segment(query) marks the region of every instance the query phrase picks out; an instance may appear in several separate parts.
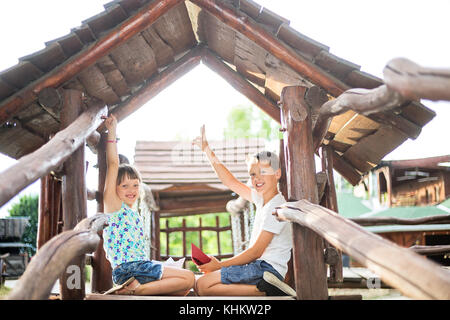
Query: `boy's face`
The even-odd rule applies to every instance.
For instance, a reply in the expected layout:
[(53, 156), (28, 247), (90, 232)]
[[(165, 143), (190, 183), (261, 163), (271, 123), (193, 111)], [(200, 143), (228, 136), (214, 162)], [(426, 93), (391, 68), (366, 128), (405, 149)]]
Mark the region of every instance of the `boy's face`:
[(270, 165), (269, 163), (261, 162), (252, 163), (249, 167), (249, 174), (251, 178), (252, 185), (258, 193), (262, 193), (263, 194), (267, 192), (272, 192), (277, 189), (277, 183), (281, 176), (281, 170), (279, 169), (275, 171)]
[(139, 179), (131, 179), (126, 175), (125, 174), (120, 184), (116, 186), (116, 191), (119, 198), (126, 204), (130, 207), (132, 207), (134, 203), (137, 199), (139, 196), (139, 190), (140, 184)]

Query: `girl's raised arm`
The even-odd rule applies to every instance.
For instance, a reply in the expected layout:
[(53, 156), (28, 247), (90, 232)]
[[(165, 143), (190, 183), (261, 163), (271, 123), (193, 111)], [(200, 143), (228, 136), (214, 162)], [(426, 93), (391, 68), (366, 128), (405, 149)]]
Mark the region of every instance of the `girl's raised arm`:
[(114, 212), (120, 209), (121, 205), (121, 201), (117, 195), (116, 190), (118, 171), (119, 163), (119, 159), (117, 147), (116, 129), (117, 125), (117, 120), (114, 115), (110, 115), (105, 121), (105, 125), (108, 130), (108, 133), (106, 145), (106, 153), (107, 171), (105, 181), (105, 188), (103, 197), (104, 201), (105, 212)]

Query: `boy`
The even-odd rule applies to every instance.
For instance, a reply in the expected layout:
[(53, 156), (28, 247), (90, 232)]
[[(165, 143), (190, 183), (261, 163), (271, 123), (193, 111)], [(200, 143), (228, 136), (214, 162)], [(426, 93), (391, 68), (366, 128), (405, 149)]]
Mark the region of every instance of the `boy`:
[(196, 281), (195, 289), (198, 295), (238, 296), (295, 295), (295, 291), (283, 282), (291, 252), (292, 244), (292, 231), (290, 222), (279, 222), (272, 214), (274, 208), (286, 202), (284, 198), (278, 190), (278, 181), (281, 175), (277, 156), (269, 152), (261, 152), (249, 159), (248, 164), (249, 174), (251, 178), (252, 188), (236, 179), (232, 174), (217, 158), (210, 148), (205, 136), (205, 126), (201, 127), (201, 136), (193, 140), (193, 144), (197, 145), (207, 156), (217, 175), (224, 185), (237, 194), (249, 201), (253, 202), (257, 206), (249, 248), (237, 255), (225, 261), (219, 261), (211, 255), (211, 261), (198, 267), (205, 274)]

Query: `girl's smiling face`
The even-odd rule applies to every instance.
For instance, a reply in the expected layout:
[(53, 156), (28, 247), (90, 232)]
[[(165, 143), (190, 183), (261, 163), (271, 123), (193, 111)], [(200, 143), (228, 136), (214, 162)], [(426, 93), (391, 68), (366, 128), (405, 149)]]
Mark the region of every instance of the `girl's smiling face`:
[(131, 208), (139, 196), (140, 184), (140, 183), (139, 179), (131, 179), (125, 174), (122, 180), (116, 187), (116, 192), (119, 198), (126, 204)]

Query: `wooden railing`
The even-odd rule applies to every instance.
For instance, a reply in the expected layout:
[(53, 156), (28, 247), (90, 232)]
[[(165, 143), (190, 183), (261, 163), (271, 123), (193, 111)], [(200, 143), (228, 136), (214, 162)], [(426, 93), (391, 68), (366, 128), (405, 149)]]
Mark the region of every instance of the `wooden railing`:
[[(196, 245), (203, 251), (204, 249), (203, 241), (202, 232), (207, 231), (211, 231), (216, 233), (216, 238), (218, 253), (213, 255), (218, 259), (229, 258), (233, 256), (233, 253), (222, 253), (220, 235), (223, 232), (231, 231), (231, 216), (229, 222), (226, 226), (220, 226), (220, 220), (218, 215), (215, 216), (215, 226), (203, 226), (202, 217), (198, 217), (198, 227), (190, 227), (186, 226), (186, 220), (184, 217), (182, 220), (182, 227), (170, 227), (169, 217), (165, 222), (165, 227), (160, 229), (160, 233), (166, 233), (166, 254), (164, 255), (161, 254), (161, 260), (166, 260), (170, 257), (175, 259), (186, 258), (185, 264), (186, 266), (186, 261), (192, 261), (191, 255), (188, 255), (188, 245), (190, 251), (190, 243), (187, 243), (187, 238), (186, 236), (187, 232), (198, 232), (198, 243), (193, 243)], [(181, 232), (182, 234), (182, 255), (178, 256), (170, 255), (170, 233)], [(205, 252), (209, 255), (211, 253)]]
[(398, 289), (406, 296), (417, 299), (450, 299), (450, 273), (442, 268), (437, 264), (417, 254), (412, 250), (401, 247), (366, 230), (357, 224), (341, 216), (330, 210), (306, 200), (301, 200), (294, 202), (287, 202), (273, 213), (281, 220), (290, 221), (312, 230), (338, 249), (343, 251), (376, 274), (380, 276), (381, 280), (393, 287)]
[(351, 218), (352, 221), (362, 226), (368, 226), (391, 225), (411, 225), (434, 224), (450, 224), (450, 214), (448, 215), (437, 215), (418, 218), (407, 218), (385, 217), (363, 217)]
[[(69, 265), (75, 260), (84, 260), (84, 255), (95, 250), (100, 240), (99, 234), (107, 224), (107, 216), (104, 214), (99, 214), (83, 220), (72, 230), (64, 232), (53, 238), (42, 247), (32, 259), (24, 273), (18, 281), (7, 298), (11, 300), (39, 300), (48, 299), (52, 288), (56, 281), (66, 270)], [(76, 279), (80, 285), (84, 288), (84, 281), (83, 270), (78, 270), (80, 279)]]

